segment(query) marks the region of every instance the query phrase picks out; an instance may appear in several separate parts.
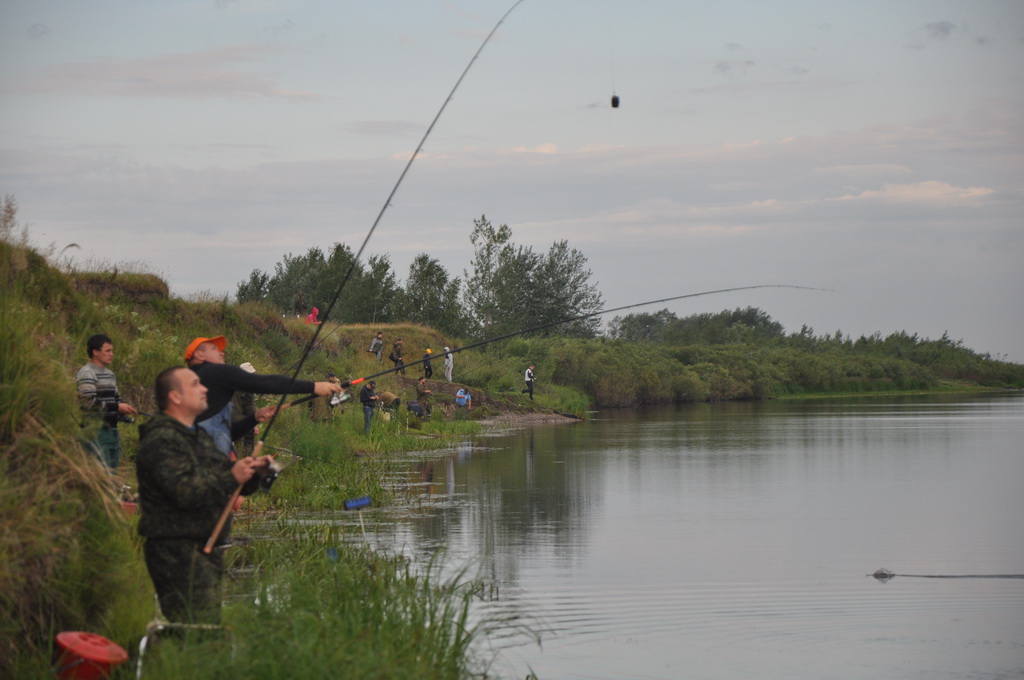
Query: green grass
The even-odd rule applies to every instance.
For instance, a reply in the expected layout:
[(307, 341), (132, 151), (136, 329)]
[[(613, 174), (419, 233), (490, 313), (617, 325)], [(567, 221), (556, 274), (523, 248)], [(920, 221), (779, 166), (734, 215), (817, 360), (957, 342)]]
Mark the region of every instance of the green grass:
[(479, 630), (469, 623), (469, 608), (481, 585), (464, 573), (443, 579), (432, 565), (414, 568), (409, 562), (349, 543), (336, 526), (280, 526), (250, 546), (239, 557), (255, 567), (248, 576), (233, 585), (233, 603), (225, 609), (224, 622), (230, 630), (228, 645), (223, 640), (163, 645), (145, 662), (147, 680), (176, 679), (184, 677), (231, 678), (465, 678), (484, 671), (484, 663), (471, 654), (471, 645)]

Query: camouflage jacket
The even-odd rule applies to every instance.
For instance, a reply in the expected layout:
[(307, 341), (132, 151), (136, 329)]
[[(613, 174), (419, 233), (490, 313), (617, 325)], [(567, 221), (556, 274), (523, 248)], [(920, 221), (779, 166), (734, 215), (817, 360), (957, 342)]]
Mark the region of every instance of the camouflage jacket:
[[(140, 535), (146, 538), (187, 538), (202, 542), (208, 539), (237, 484), (231, 470), (233, 463), (218, 450), (207, 432), (197, 427), (189, 428), (174, 418), (161, 414), (140, 426), (140, 439), (136, 459), (141, 514), (138, 527)], [(260, 482), (255, 477), (243, 490), (243, 494), (252, 493)], [(221, 541), (225, 540), (230, 530), (230, 519), (221, 534)]]

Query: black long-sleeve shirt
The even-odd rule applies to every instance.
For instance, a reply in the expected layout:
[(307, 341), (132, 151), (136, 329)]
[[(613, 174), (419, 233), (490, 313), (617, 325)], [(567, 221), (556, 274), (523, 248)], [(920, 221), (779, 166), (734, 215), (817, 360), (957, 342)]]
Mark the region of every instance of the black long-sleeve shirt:
[[(235, 365), (204, 362), (190, 368), (200, 376), (201, 383), (207, 388), (208, 409), (198, 417), (196, 422), (201, 422), (219, 413), (230, 400), (236, 391), (258, 394), (308, 394), (315, 393), (315, 382), (307, 380), (294, 380), (289, 376), (274, 374), (265, 375), (250, 373)], [(237, 431), (244, 433), (246, 428), (251, 429), (256, 423), (254, 415), (232, 424), (232, 439)]]

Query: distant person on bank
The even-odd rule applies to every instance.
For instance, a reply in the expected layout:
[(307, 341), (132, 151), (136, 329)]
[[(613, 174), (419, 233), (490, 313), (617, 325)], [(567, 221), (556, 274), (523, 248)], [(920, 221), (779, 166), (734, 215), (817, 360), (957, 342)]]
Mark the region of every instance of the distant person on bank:
[(448, 346), (444, 346), (444, 372), (446, 380), (450, 383), (452, 382), (453, 368), (453, 355)]
[(526, 388), (522, 390), (522, 393), (528, 393), (531, 400), (533, 400), (534, 389), (535, 385), (534, 364), (530, 364), (526, 370), (524, 375), (524, 379), (526, 386)]
[(374, 393), (376, 385), (375, 381), (368, 381), (360, 391), (360, 401), (363, 407), (364, 419), (364, 434), (369, 434), (370, 428), (379, 396)]
[(423, 364), (424, 376), (428, 379), (432, 377), (432, 365), (431, 361), (432, 357), (432, 349), (427, 348), (423, 357)]
[(86, 417), (86, 425), (100, 425), (95, 437), (88, 445), (111, 472), (118, 471), (121, 456), (120, 437), (118, 429), (119, 419), (135, 415), (139, 412), (131, 405), (122, 401), (118, 389), (115, 375), (110, 368), (114, 357), (113, 341), (105, 334), (95, 334), (87, 340), (86, 347), (89, 360), (78, 372), (76, 376), (78, 399)]
[(388, 358), (394, 363), (395, 369), (403, 375), (405, 375), (404, 362), (404, 342), (402, 338), (397, 338), (390, 353)]
[(416, 386), (416, 400), (420, 405), (426, 418), (430, 418), (432, 414), (432, 404), (431, 400), (432, 390), (426, 387), (426, 377), (420, 377)]
[(380, 364), (382, 360), (382, 351), (384, 346), (383, 335), (382, 331), (378, 331), (370, 344), (368, 351), (374, 354), (378, 364)]

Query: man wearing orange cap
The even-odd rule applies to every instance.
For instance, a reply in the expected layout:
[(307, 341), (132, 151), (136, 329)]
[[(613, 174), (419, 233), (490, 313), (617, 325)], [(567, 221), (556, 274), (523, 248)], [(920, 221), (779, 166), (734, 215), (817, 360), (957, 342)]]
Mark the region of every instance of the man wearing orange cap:
[(259, 422), (267, 422), (276, 411), (276, 406), (259, 408), (253, 416), (232, 422), (232, 397), (236, 391), (250, 392), (257, 394), (314, 394), (323, 397), (339, 393), (343, 390), (340, 385), (328, 381), (316, 382), (295, 379), (284, 375), (263, 375), (247, 372), (240, 367), (224, 363), (224, 351), (227, 345), (225, 336), (195, 338), (187, 347), (184, 356), (189, 367), (199, 376), (203, 386), (207, 388), (208, 407), (196, 420), (197, 425), (210, 433), (218, 449), (230, 457), (231, 442), (243, 436)]

